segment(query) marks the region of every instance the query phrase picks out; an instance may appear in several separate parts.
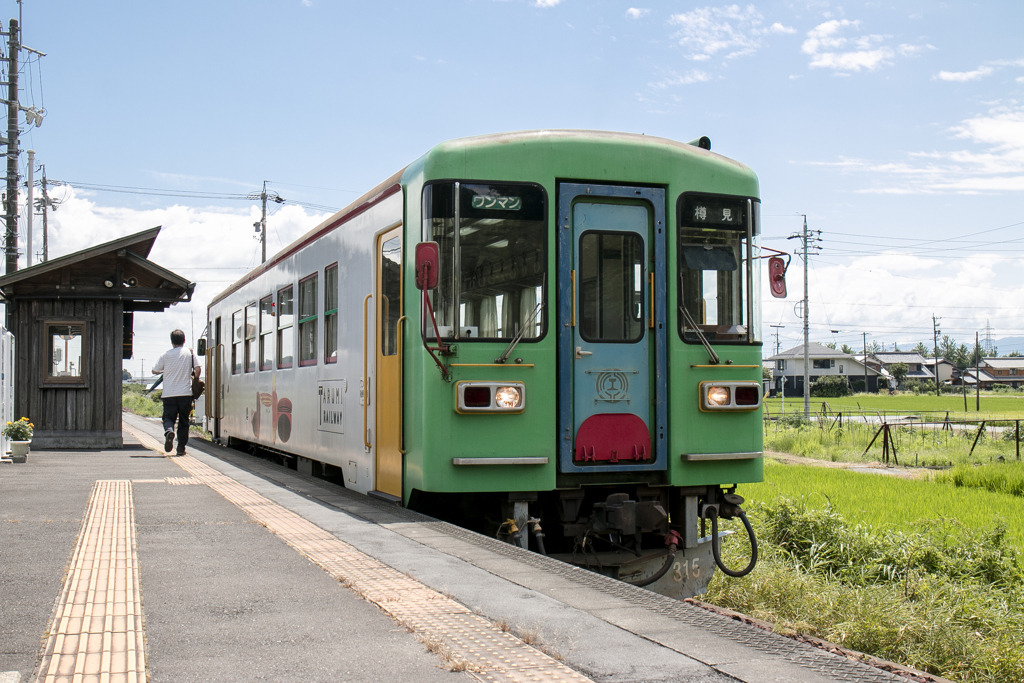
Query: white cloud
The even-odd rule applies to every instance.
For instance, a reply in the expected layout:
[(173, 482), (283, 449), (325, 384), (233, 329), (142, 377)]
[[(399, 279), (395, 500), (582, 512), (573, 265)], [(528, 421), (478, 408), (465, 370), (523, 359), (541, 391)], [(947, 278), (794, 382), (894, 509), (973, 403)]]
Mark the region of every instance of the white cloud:
[[(164, 313), (136, 313), (134, 323), (136, 335), (134, 360), (125, 360), (125, 366), (134, 376), (139, 373), (141, 359), (145, 359), (145, 369), (147, 376), (152, 365), (169, 346), (169, 331), (176, 328), (185, 330), (190, 346), (195, 342), (191, 327), (194, 321), (196, 335), (200, 334), (205, 323), (207, 304), (219, 293), (260, 263), (260, 243), (254, 239), (253, 223), (259, 220), (259, 207), (254, 206), (232, 210), (225, 208), (194, 208), (177, 205), (158, 209), (132, 209), (103, 206), (82, 192), (68, 188), (59, 210), (51, 214), (49, 220), (50, 259), (161, 225), (162, 229), (149, 258), (158, 264), (196, 283), (193, 301), (172, 306)], [(322, 221), (327, 215), (309, 214), (302, 207), (285, 205), (268, 217), (268, 255), (272, 255)], [(35, 235), (34, 245), (41, 245), (41, 235)]]
[(964, 72), (956, 72), (940, 71), (936, 78), (940, 80), (956, 82), (966, 82), (980, 79), (993, 73), (994, 69), (987, 66), (982, 66), (972, 71)]
[(807, 33), (807, 37), (801, 47), (802, 52), (811, 57), (810, 67), (831, 69), (839, 73), (858, 72), (862, 70), (876, 70), (892, 64), (892, 60), (898, 55), (906, 57), (915, 56), (926, 50), (937, 49), (930, 44), (916, 45), (904, 43), (894, 48), (886, 44), (890, 36), (875, 34), (869, 34), (851, 37), (845, 34), (860, 27), (860, 21), (844, 19), (832, 19), (816, 26)]
[(650, 14), (650, 9), (642, 8), (629, 8), (626, 12), (627, 16), (632, 19), (637, 19), (641, 18)]
[(890, 63), (896, 53), (891, 47), (880, 45), (887, 37), (879, 35), (866, 35), (849, 39), (841, 34), (848, 28), (859, 28), (859, 21), (833, 19), (818, 25), (809, 32), (801, 48), (804, 53), (811, 56), (810, 67), (815, 68), (828, 68), (840, 71), (874, 70)]
[(556, 6), (560, 4), (561, 0), (536, 0), (535, 6), (542, 8), (548, 8)]
[(707, 7), (695, 9), (689, 12), (672, 15), (668, 23), (681, 27), (672, 37), (683, 47), (692, 51), (686, 57), (696, 61), (704, 61), (719, 52), (726, 51), (726, 59), (735, 58), (752, 54), (763, 46), (762, 36), (774, 33), (789, 33), (795, 31), (777, 23), (765, 28), (763, 16), (751, 5), (741, 8), (738, 4), (722, 7)]
[(966, 119), (948, 130), (953, 138), (968, 141), (977, 149), (909, 153), (904, 161), (892, 162), (873, 162), (862, 159), (841, 158), (838, 162), (816, 163), (840, 169), (847, 173), (860, 173), (870, 178), (873, 184), (859, 192), (885, 194), (925, 194), (948, 193), (972, 194), (1010, 192), (1024, 192), (1024, 105), (997, 106), (983, 114)]
[(1014, 79), (1019, 83), (1024, 83), (1024, 76)]

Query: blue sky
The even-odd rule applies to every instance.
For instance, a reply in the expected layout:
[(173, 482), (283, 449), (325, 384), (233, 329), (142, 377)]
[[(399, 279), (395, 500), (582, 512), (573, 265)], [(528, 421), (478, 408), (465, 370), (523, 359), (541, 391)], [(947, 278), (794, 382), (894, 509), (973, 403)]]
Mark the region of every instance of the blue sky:
[[(339, 208), (440, 141), (476, 134), (531, 128), (584, 128), (628, 131), (685, 140), (708, 134), (716, 151), (748, 164), (760, 177), (766, 246), (792, 250), (803, 213), (823, 239), (811, 271), (812, 339), (860, 345), (862, 331), (875, 341), (908, 345), (931, 337), (931, 315), (939, 315), (942, 329), (963, 342), (990, 323), (994, 338), (1024, 336), (1020, 249), (1024, 219), (1024, 3), (912, 2), (773, 2), (742, 4), (490, 0), (372, 3), (291, 0), (280, 2), (85, 3), (25, 0), (24, 43), (48, 54), (23, 72), (23, 103), (46, 108), (45, 123), (22, 137), (52, 178), (95, 184), (231, 193), (256, 192), (264, 179), (286, 199)], [(253, 203), (58, 189), (65, 202), (52, 217), (51, 256), (163, 223), (153, 258), (199, 283), (196, 302), (164, 316), (138, 316), (140, 354), (125, 366), (137, 374), (142, 357), (156, 360), (170, 325), (188, 326), (212, 296), (258, 262), (258, 244), (252, 240)], [(798, 343), (802, 329), (791, 305), (802, 290), (800, 263), (794, 259), (787, 302), (766, 299), (765, 324), (783, 324), (782, 348)], [(270, 218), (270, 251), (274, 251), (317, 222), (323, 214), (287, 203)], [(17, 16), (17, 4), (6, 1), (7, 17)]]

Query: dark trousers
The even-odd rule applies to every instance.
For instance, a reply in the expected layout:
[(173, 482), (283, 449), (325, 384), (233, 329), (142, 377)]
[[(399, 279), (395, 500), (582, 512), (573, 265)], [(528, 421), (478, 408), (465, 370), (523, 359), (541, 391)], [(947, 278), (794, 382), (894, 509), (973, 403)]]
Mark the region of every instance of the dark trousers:
[(192, 396), (163, 397), (163, 411), (162, 422), (164, 431), (174, 430), (176, 417), (178, 421), (177, 434), (177, 452), (183, 452), (188, 441), (189, 429), (189, 417), (192, 407)]

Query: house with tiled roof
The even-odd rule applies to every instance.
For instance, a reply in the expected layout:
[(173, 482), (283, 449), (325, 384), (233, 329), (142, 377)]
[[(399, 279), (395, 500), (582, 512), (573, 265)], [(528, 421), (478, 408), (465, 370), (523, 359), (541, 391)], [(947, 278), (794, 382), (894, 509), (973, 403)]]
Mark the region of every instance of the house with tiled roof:
[(935, 381), (934, 360), (924, 358), (920, 353), (912, 352), (881, 352), (869, 354), (868, 366), (878, 367), (890, 374), (891, 366), (901, 362), (909, 368), (905, 380)]
[[(846, 377), (854, 391), (864, 391), (866, 375), (868, 392), (877, 392), (880, 376), (885, 387), (885, 373), (869, 366), (866, 369), (861, 359), (812, 341), (808, 346), (809, 366), (809, 377), (811, 384), (820, 377), (826, 375), (838, 375)], [(784, 391), (786, 396), (804, 396), (803, 369), (804, 347), (802, 344), (781, 352), (767, 359), (771, 364), (776, 391)]]
[(981, 371), (991, 377), (993, 383), (998, 383), (1010, 386), (1016, 389), (1024, 385), (1024, 357), (987, 357), (981, 359), (979, 364)]

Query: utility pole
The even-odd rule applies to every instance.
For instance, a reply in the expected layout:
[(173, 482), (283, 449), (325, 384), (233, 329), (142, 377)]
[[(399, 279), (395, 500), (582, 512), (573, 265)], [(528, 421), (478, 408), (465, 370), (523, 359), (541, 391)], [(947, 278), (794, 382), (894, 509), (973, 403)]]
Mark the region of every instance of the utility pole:
[(867, 355), (866, 336), (866, 332), (862, 333), (863, 337), (863, 343), (864, 355), (863, 359), (864, 363), (864, 389), (865, 393), (868, 393), (868, 372)]
[(940, 383), (939, 379), (938, 364), (939, 351), (938, 346), (938, 337), (940, 333), (936, 316), (933, 313), (933, 331), (934, 353), (934, 371), (937, 396), (941, 396)]
[(33, 195), (35, 152), (31, 150), (27, 150), (28, 162), (28, 167), (26, 189), (27, 189), (26, 214), (26, 245), (27, 267), (31, 267), (33, 260)]
[(804, 341), (803, 350), (803, 378), (804, 418), (810, 420), (810, 383), (809, 379), (810, 373), (809, 348), (809, 286), (808, 279), (809, 261), (808, 256), (809, 250), (818, 248), (815, 244), (819, 239), (820, 231), (808, 231), (806, 214), (802, 214), (803, 220), (802, 233), (791, 235), (788, 239), (800, 239), (802, 243), (804, 271), (804, 295), (802, 305)]
[[(782, 376), (777, 383), (777, 388), (780, 392), (782, 397), (782, 412), (785, 413), (785, 376)], [(770, 327), (775, 328), (776, 342), (776, 351), (775, 355), (778, 355), (780, 351), (780, 334), (779, 330), (784, 328), (784, 325), (779, 325), (771, 324)], [(778, 367), (778, 360), (776, 363), (776, 367)], [(774, 370), (773, 372), (773, 378), (774, 376)]]
[(780, 341), (779, 334), (780, 336), (779, 330), (786, 327), (783, 325), (779, 325), (771, 324), (770, 327), (776, 329), (775, 336), (776, 334), (776, 356), (780, 351)]
[(57, 203), (48, 196), (48, 184), (45, 164), (41, 164), (41, 187), (42, 197), (36, 201), (37, 207), (41, 208), (43, 221), (42, 226), (42, 262), (48, 261), (48, 209), (56, 210)]
[(976, 407), (976, 411), (980, 413), (980, 386), (981, 382), (980, 373), (980, 361), (981, 353), (979, 333), (976, 330)]
[(260, 199), (262, 205), (261, 220), (254, 224), (255, 231), (260, 234), (261, 248), (261, 263), (265, 263), (267, 258), (266, 251), (266, 210), (268, 198), (276, 203), (281, 204), (286, 201), (276, 192), (271, 190), (268, 194), (267, 187), (268, 181), (264, 180), (262, 192), (249, 194), (247, 199), (254, 200)]
[(5, 219), (6, 231), (6, 274), (12, 274), (18, 270), (17, 224), (18, 217), (18, 158), (20, 152), (18, 146), (19, 133), (18, 122), (19, 105), (18, 96), (18, 58), (20, 49), (19, 24), (15, 18), (9, 21), (8, 44), (8, 125), (7, 148), (7, 189)]

